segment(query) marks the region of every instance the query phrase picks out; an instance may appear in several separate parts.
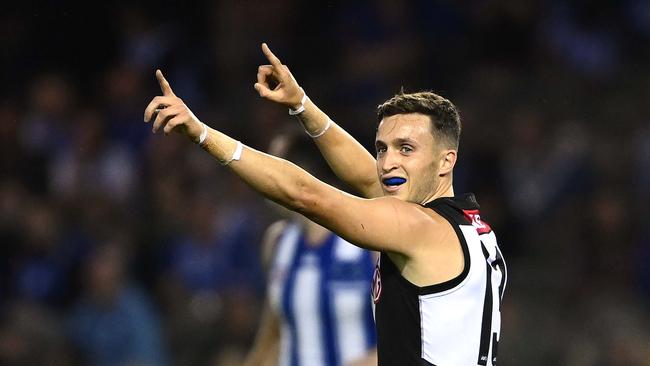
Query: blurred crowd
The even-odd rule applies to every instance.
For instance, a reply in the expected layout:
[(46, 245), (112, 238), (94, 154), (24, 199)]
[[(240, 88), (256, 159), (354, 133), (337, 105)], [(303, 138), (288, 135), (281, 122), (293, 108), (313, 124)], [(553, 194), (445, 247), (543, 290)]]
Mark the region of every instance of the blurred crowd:
[(64, 2), (28, 2), (10, 5), (0, 13), (0, 41), (3, 88), (0, 98), (0, 365), (238, 365), (253, 339), (265, 293), (265, 276), (260, 261), (260, 239), (267, 225), (280, 217), (279, 211), (192, 144), (177, 136), (154, 135), (142, 119), (144, 107), (159, 91), (153, 72), (160, 67), (174, 88), (201, 120), (259, 150), (266, 150), (274, 132), (293, 122), (282, 107), (260, 99), (253, 88), (258, 65), (264, 63), (259, 44), (266, 42), (289, 67), (312, 99), (371, 151), (376, 127), (375, 106), (399, 91), (434, 90), (451, 99), (460, 109), (464, 126), (455, 178), (455, 192), (476, 192), (485, 219), (494, 227), (509, 268), (499, 352), (500, 365), (650, 365), (650, 112), (650, 3), (646, 0), (595, 1), (519, 0), (298, 2), (293, 0), (241, 1), (77, 5)]

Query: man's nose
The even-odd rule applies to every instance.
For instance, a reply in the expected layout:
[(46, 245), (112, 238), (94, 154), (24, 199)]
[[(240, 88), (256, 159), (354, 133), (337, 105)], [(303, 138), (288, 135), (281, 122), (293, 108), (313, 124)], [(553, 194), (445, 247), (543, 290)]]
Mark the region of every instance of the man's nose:
[(398, 167), (399, 159), (399, 154), (396, 152), (389, 149), (385, 152), (385, 153), (383, 158), (381, 167), (383, 172), (389, 172), (393, 170)]

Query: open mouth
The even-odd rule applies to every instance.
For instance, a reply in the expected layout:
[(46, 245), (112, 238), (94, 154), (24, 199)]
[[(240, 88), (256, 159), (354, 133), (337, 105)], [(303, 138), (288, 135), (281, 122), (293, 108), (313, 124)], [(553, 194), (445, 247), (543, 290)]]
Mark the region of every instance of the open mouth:
[(383, 184), (389, 187), (396, 187), (401, 185), (405, 183), (406, 181), (406, 179), (405, 178), (397, 177), (389, 177), (391, 178), (386, 178), (382, 180)]

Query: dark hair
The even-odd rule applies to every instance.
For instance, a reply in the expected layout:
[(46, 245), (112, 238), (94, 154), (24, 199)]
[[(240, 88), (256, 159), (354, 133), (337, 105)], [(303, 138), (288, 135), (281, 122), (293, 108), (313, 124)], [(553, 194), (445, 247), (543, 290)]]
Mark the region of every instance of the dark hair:
[(442, 141), (447, 148), (458, 149), (461, 130), (461, 122), (459, 112), (452, 102), (445, 98), (439, 95), (429, 91), (425, 91), (413, 93), (406, 93), (402, 90), (390, 99), (378, 106), (377, 111), (378, 120), (381, 122), (385, 117), (401, 114), (420, 113), (431, 117), (432, 133), (436, 139)]

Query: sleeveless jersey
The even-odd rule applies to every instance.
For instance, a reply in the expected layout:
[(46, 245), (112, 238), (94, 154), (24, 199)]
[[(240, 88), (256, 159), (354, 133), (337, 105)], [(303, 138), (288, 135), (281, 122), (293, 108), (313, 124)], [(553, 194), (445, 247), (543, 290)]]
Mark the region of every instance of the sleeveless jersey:
[(395, 265), (386, 254), (382, 253), (376, 268), (373, 286), (378, 343), (379, 366), (430, 365), (445, 366), (496, 365), (498, 343), (500, 334), (500, 307), (507, 277), (505, 264), (494, 234), (488, 224), (481, 220), (477, 204), (472, 193), (463, 196), (439, 198), (426, 205), (446, 219), (453, 227), (460, 241), (464, 258), (464, 269), (459, 276), (443, 283), (422, 287), (414, 285), (402, 276)]
[(370, 289), (374, 264), (370, 252), (354, 246), (332, 233), (321, 246), (313, 247), (307, 244), (299, 226), (291, 223), (282, 234), (276, 248), (269, 281), (269, 301), (272, 308), (281, 315), (280, 366), (299, 366), (344, 365), (363, 356), (376, 345), (376, 338)]

